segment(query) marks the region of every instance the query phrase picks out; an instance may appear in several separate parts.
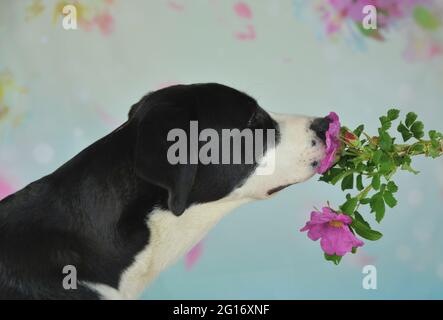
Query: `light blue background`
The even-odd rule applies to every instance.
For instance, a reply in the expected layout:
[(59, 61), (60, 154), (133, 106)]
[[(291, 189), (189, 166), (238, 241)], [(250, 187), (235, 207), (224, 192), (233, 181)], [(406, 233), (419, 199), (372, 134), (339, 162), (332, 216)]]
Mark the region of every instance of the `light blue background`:
[[(51, 20), (54, 1), (44, 1), (46, 9), (40, 16), (25, 20), (26, 1), (0, 0), (0, 71), (8, 69), (16, 82), (28, 89), (25, 94), (10, 92), (5, 98), (11, 107), (10, 114), (0, 121), (0, 176), (17, 189), (50, 172), (124, 121), (130, 106), (147, 92), (169, 83), (220, 82), (245, 91), (255, 97), (264, 108), (270, 111), (321, 116), (333, 110), (340, 114), (343, 123), (351, 127), (365, 122), (369, 132), (375, 133), (378, 116), (391, 107), (417, 112), (427, 127), (443, 131), (443, 62), (441, 56), (428, 60), (411, 62), (402, 57), (406, 42), (402, 30), (391, 30), (385, 42), (366, 41), (358, 45), (342, 39), (330, 40), (319, 35), (321, 28), (309, 4), (297, 5), (292, 1), (247, 1), (253, 12), (253, 19), (240, 19), (232, 10), (235, 1), (174, 1), (181, 9), (176, 9), (167, 1), (117, 1), (108, 8), (115, 21), (114, 32), (104, 36), (98, 29), (69, 31), (62, 29), (60, 20), (54, 25)], [(238, 299), (261, 298), (265, 299), (354, 298), (372, 299), (391, 298), (442, 299), (443, 292), (443, 164), (441, 160), (417, 159), (413, 165), (422, 172), (418, 177), (403, 172), (397, 177), (399, 205), (388, 212), (379, 228), (385, 235), (379, 242), (368, 242), (358, 255), (346, 257), (339, 267), (324, 261), (319, 245), (298, 231), (305, 223), (313, 206), (321, 207), (327, 200), (336, 205), (343, 201), (342, 191), (314, 180), (284, 190), (271, 200), (245, 205), (223, 219), (206, 237), (202, 257), (190, 271), (186, 271), (182, 260), (164, 272), (144, 293), (144, 299)], [(362, 290), (362, 266), (369, 263), (376, 265), (378, 273), (378, 290)], [(257, 37), (249, 42), (236, 39), (235, 34), (248, 24), (254, 25)], [(13, 124), (17, 117), (21, 122)]]

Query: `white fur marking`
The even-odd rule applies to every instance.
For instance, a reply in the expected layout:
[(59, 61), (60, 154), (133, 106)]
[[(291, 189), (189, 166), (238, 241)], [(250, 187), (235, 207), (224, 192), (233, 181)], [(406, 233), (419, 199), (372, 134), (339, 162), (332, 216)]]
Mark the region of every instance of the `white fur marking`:
[(234, 199), (231, 197), (208, 203), (194, 205), (189, 208), (180, 216), (175, 216), (172, 212), (164, 210), (156, 209), (150, 214), (147, 222), (150, 232), (150, 237), (149, 244), (136, 256), (133, 264), (124, 271), (121, 278), (118, 291), (123, 298), (128, 299), (135, 299), (156, 276), (163, 270), (170, 265), (175, 262), (203, 238), (210, 229), (227, 213), (247, 201), (246, 200)]

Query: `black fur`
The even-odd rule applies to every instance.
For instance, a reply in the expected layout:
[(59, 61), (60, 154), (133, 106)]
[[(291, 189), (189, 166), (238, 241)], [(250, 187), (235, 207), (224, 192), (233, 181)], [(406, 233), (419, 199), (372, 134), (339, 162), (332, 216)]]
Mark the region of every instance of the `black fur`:
[[(224, 128), (276, 128), (276, 123), (257, 104), (255, 100), (245, 94), (231, 88), (216, 84), (198, 84), (169, 87), (147, 95), (131, 108), (128, 121), (111, 133), (85, 149), (54, 172), (36, 181), (0, 202), (0, 299), (98, 299), (98, 294), (84, 285), (82, 281), (104, 284), (117, 288), (121, 274), (133, 261), (134, 257), (149, 243), (149, 231), (145, 221), (154, 207), (169, 209), (179, 216), (191, 203), (202, 203), (220, 199), (237, 187), (251, 174), (257, 164), (219, 165), (170, 165), (166, 160), (166, 149), (172, 143), (166, 142), (166, 134), (170, 129), (179, 127), (188, 130), (190, 120), (199, 120), (199, 129), (213, 128), (219, 131)], [(77, 290), (66, 290), (62, 287), (63, 267), (67, 265), (73, 265), (77, 268), (79, 285)]]

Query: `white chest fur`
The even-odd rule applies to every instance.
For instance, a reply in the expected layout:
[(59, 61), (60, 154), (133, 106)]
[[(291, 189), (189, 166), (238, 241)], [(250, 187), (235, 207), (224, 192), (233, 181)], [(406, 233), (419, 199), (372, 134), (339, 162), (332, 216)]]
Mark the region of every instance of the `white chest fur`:
[[(136, 256), (133, 264), (124, 271), (121, 278), (118, 290), (118, 294), (124, 299), (135, 299), (153, 279), (164, 269), (176, 261), (202, 239), (209, 230), (228, 212), (247, 201), (244, 200), (231, 200), (223, 199), (218, 201), (203, 204), (195, 205), (186, 210), (181, 216), (175, 216), (172, 212), (158, 209), (153, 211), (150, 215), (147, 224), (150, 230), (150, 237), (149, 244)], [(95, 287), (106, 297), (109, 295), (105, 290)]]

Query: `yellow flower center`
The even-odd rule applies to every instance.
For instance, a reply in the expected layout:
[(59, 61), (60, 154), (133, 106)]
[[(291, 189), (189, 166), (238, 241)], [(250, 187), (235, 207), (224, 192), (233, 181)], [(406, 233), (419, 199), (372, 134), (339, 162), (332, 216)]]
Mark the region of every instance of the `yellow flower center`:
[(329, 222), (329, 225), (333, 227), (339, 228), (343, 226), (343, 222), (335, 220), (333, 220)]

